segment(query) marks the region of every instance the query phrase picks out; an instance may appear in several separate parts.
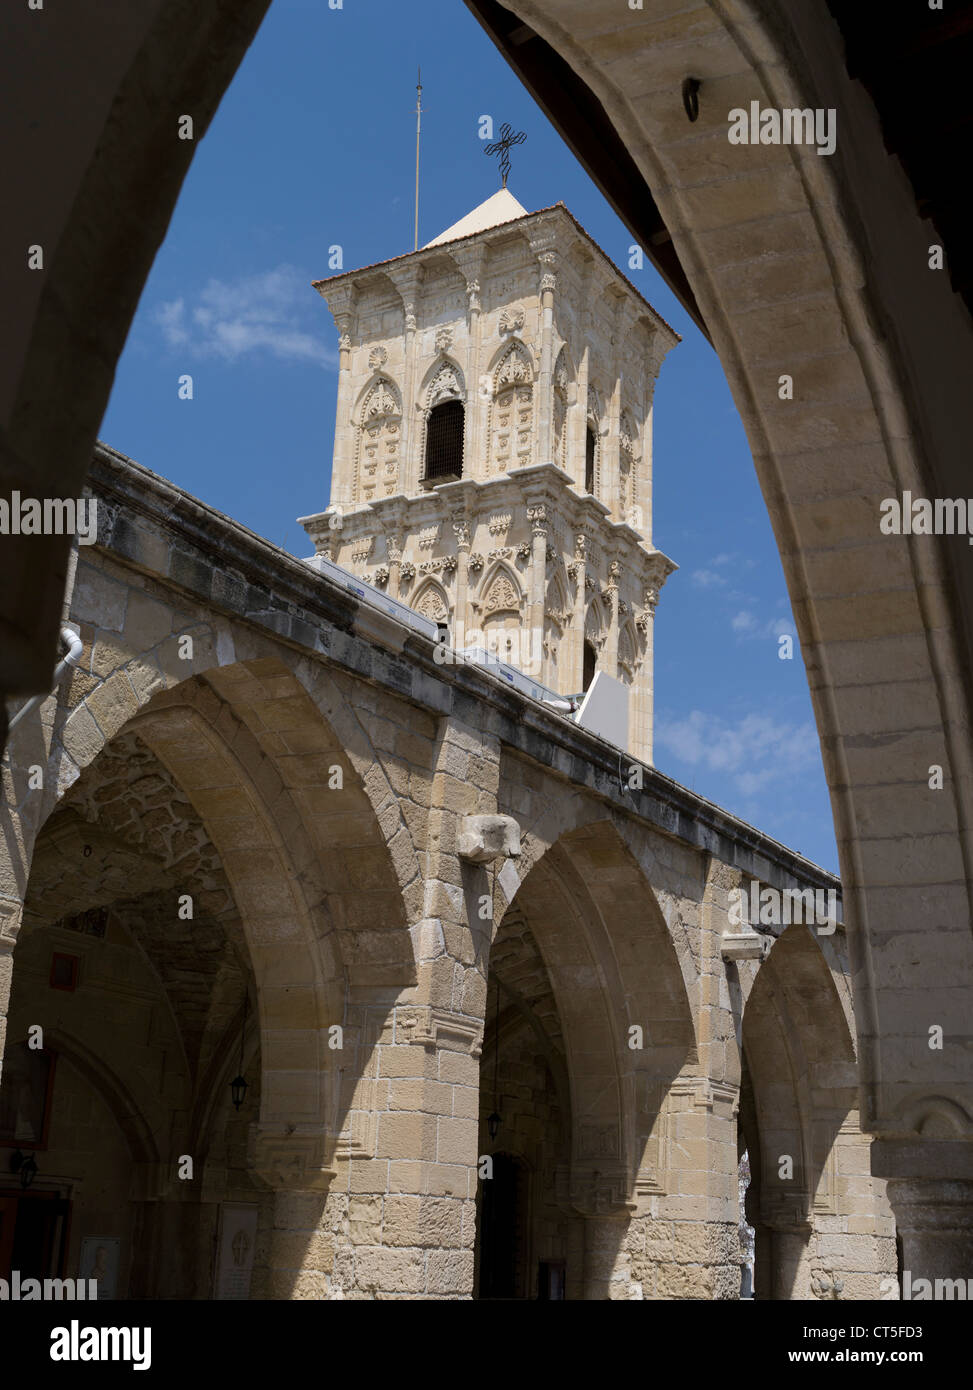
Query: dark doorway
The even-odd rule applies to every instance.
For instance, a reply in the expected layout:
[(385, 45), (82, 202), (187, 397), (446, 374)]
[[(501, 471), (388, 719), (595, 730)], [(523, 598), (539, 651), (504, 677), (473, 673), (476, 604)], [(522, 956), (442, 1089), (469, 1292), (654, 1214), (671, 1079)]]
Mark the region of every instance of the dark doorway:
[(459, 400), (451, 400), (435, 406), (430, 413), (427, 426), (425, 460), (425, 480), (437, 482), (458, 479), (462, 476), (463, 458), (464, 408)]
[(28, 1278), (41, 1279), (61, 1276), (63, 1272), (67, 1241), (69, 1202), (55, 1193), (32, 1193), (28, 1195), (9, 1192), (0, 1192), (0, 1278), (10, 1281), (12, 1270), (18, 1270), (23, 1281)]
[(507, 1155), (497, 1153), (493, 1158), (493, 1177), (481, 1181), (481, 1206), (477, 1231), (479, 1242), (479, 1299), (517, 1299), (525, 1297), (523, 1270), (523, 1247), (526, 1213), (525, 1209), (526, 1193), (525, 1170), (522, 1164)]

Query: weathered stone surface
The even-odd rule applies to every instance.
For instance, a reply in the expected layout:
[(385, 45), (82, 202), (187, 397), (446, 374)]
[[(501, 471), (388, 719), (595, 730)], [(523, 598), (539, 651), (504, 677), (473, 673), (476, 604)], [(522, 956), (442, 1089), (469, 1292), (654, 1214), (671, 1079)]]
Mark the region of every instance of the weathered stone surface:
[(463, 858), (479, 863), (486, 863), (498, 858), (508, 858), (519, 857), (521, 851), (520, 840), (520, 827), (513, 817), (492, 815), (469, 815), (461, 817), (456, 852)]

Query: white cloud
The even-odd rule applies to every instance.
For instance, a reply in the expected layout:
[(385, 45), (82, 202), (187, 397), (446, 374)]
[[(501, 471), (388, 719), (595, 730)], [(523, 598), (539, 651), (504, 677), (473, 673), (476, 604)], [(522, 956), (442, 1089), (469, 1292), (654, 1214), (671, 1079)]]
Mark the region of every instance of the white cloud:
[(774, 638), (784, 635), (792, 636), (796, 648), (798, 644), (792, 621), (784, 618), (774, 618), (762, 623), (749, 609), (743, 609), (736, 613), (731, 620), (731, 629), (742, 638)]
[(692, 571), (691, 578), (693, 583), (698, 587), (705, 588), (726, 586), (727, 582), (726, 578), (712, 570), (706, 569)]
[(694, 710), (682, 719), (661, 720), (656, 729), (656, 743), (680, 762), (691, 767), (730, 776), (742, 796), (751, 796), (772, 782), (797, 778), (820, 767), (820, 748), (814, 723), (793, 724), (776, 721), (771, 715), (749, 714), (734, 723), (699, 710)]
[(307, 280), (294, 266), (282, 265), (274, 270), (228, 282), (211, 278), (188, 309), (184, 296), (161, 304), (153, 315), (170, 347), (186, 348), (198, 357), (218, 357), (230, 363), (247, 354), (265, 353), (282, 360), (312, 362), (327, 368), (336, 365), (337, 355), (315, 334), (304, 329), (302, 320), (316, 308), (314, 294)]

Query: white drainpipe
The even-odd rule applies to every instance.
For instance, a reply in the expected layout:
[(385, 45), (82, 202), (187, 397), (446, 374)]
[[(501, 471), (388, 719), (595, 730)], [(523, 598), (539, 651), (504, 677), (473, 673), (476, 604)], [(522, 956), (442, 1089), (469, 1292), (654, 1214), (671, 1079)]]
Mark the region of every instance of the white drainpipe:
[[(67, 645), (67, 651), (56, 667), (53, 675), (52, 690), (56, 689), (63, 677), (70, 668), (77, 666), (83, 651), (83, 644), (79, 635), (71, 628), (62, 625), (59, 638)], [(48, 698), (48, 694), (38, 694), (26, 702), (9, 721), (9, 729), (13, 727), (42, 704)]]

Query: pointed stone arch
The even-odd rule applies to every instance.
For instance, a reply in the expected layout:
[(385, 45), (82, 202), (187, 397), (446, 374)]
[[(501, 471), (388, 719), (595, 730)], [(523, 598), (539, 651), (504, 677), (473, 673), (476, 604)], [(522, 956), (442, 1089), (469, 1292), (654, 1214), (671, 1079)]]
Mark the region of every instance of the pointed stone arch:
[[(551, 825), (552, 841), (530, 835), (524, 843), (516, 887), (495, 918), (495, 938), (511, 914), (524, 918), (545, 965), (557, 1011), (555, 1041), (562, 1048), (570, 1087), (572, 1122), (570, 1173), (564, 1176), (567, 1201), (584, 1215), (623, 1209), (647, 1161), (647, 1144), (674, 1079), (696, 1063), (696, 1039), (686, 979), (669, 928), (651, 886), (616, 826), (579, 804), (581, 823), (571, 824), (577, 813), (558, 808), (559, 835)], [(636, 1050), (627, 1045), (633, 1024), (643, 1030), (644, 1048)]]
[(544, 622), (545, 620), (544, 653), (556, 670), (560, 644), (571, 620), (572, 609), (567, 597), (566, 585), (559, 570), (554, 570), (548, 582), (545, 603)]
[(390, 496), (401, 490), (402, 394), (388, 373), (378, 372), (362, 391), (355, 414), (356, 428), (356, 471), (355, 476), (356, 498), (359, 502), (369, 502), (385, 496)]
[(630, 619), (624, 625), (619, 633), (618, 650), (618, 679), (629, 685), (633, 684), (639, 663), (639, 647), (635, 625)]
[(533, 460), (533, 443), (535, 435), (534, 367), (530, 351), (519, 338), (510, 338), (495, 354), (490, 370), (491, 394), (488, 431), (487, 476), (506, 472), (529, 465)]
[(434, 622), (448, 624), (450, 620), (450, 606), (448, 597), (442, 585), (432, 577), (427, 577), (419, 586), (413, 598), (412, 608)]
[(444, 351), (433, 362), (424, 375), (419, 394), (419, 407), (428, 414), (436, 405), (451, 400), (465, 401), (466, 395), (465, 376), (458, 362)]
[(519, 579), (511, 567), (502, 560), (497, 560), (484, 576), (478, 588), (477, 605), (481, 616), (484, 621), (496, 614), (507, 613), (521, 614), (523, 610), (524, 594)]
[(747, 979), (741, 1031), (740, 1149), (747, 1148), (752, 1176), (746, 1202), (747, 1219), (756, 1229), (755, 1277), (758, 1297), (780, 1299), (812, 1297), (813, 1282), (822, 1270), (840, 1269), (855, 1280), (854, 1297), (878, 1297), (881, 1271), (895, 1272), (891, 1235), (847, 1235), (847, 1218), (877, 1218), (878, 1229), (892, 1226), (882, 1185), (871, 1178), (868, 1140), (860, 1133), (855, 1042), (835, 976), (813, 928), (798, 921), (783, 930), (753, 978)]
[(587, 606), (585, 615), (584, 638), (589, 643), (598, 651), (604, 646), (608, 632), (608, 619), (603, 602), (596, 594), (591, 599)]

